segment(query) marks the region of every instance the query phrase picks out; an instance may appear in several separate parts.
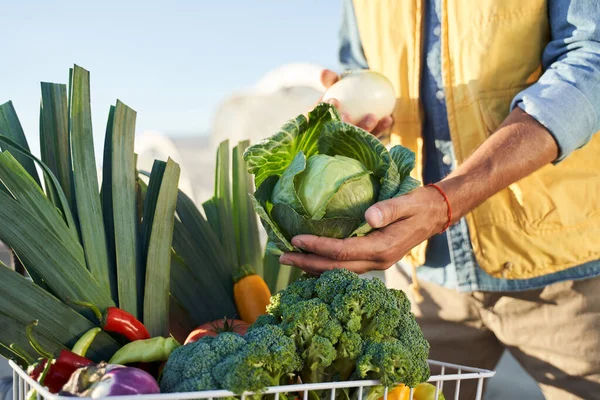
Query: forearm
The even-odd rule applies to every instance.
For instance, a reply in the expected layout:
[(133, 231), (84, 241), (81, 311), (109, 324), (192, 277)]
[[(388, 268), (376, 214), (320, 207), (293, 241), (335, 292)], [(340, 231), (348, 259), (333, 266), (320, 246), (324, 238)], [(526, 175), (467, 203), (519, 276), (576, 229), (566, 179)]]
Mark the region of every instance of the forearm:
[(453, 222), (457, 221), (487, 199), (496, 193), (555, 160), (558, 155), (558, 147), (555, 140), (546, 128), (519, 108), (515, 108), (499, 128), (462, 164), (451, 174), (437, 184), (447, 193), (453, 215)]

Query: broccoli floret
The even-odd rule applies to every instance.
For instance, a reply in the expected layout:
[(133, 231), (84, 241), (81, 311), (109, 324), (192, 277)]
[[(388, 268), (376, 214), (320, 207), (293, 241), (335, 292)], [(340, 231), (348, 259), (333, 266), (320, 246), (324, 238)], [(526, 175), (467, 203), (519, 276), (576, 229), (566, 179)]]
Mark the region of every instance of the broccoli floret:
[(280, 320), (272, 315), (268, 314), (263, 314), (265, 315), (260, 315), (253, 324), (248, 327), (249, 332), (257, 328), (268, 325), (275, 325), (279, 324)]
[(389, 293), (395, 297), (397, 306), (400, 310), (402, 316), (412, 314), (411, 309), (411, 303), (405, 292), (401, 290), (393, 289), (389, 289)]
[(335, 347), (329, 339), (316, 335), (310, 341), (304, 350), (301, 355), (302, 357), (304, 367), (300, 375), (303, 382), (321, 382), (329, 380), (325, 375), (326, 368), (332, 364), (336, 358), (337, 354)]
[(389, 338), (381, 342), (371, 341), (365, 348), (358, 360), (356, 374), (360, 379), (367, 379), (380, 380), (382, 385), (370, 388), (367, 393), (366, 400), (373, 400), (380, 399), (383, 395), (386, 386), (390, 388), (399, 383), (402, 383), (408, 387), (415, 388), (418, 384), (426, 381), (429, 377), (429, 366), (426, 359), (418, 356), (414, 351), (412, 344), (393, 338)]
[(332, 381), (344, 381), (349, 379), (355, 369), (355, 361), (361, 353), (363, 346), (363, 339), (357, 332), (344, 331), (340, 336), (338, 343), (336, 347), (337, 354), (336, 358), (330, 367), (326, 370), (326, 376), (332, 377)]
[(274, 386), (286, 383), (286, 379), (290, 377), (295, 372), (301, 369), (302, 364), (297, 352), (293, 339), (285, 335), (279, 326), (268, 325), (249, 331), (245, 337), (247, 344), (239, 351), (227, 357), (214, 368), (213, 375), (222, 388), (229, 390), (240, 395), (243, 391), (252, 391), (259, 392), (269, 386)]
[(350, 283), (361, 279), (356, 274), (344, 269), (337, 269), (324, 272), (316, 282), (315, 287), (316, 295), (324, 302), (331, 305), (337, 294), (341, 294), (345, 293), (347, 287)]
[(412, 370), (412, 357), (408, 348), (405, 347), (403, 343), (396, 339), (389, 339), (381, 342), (371, 342), (367, 344), (357, 363), (357, 370), (360, 377), (366, 379), (380, 380), (384, 386), (391, 386), (399, 382), (405, 383), (408, 386), (415, 387), (407, 381), (407, 375), (408, 371)]
[(161, 391), (166, 392), (193, 391), (219, 389), (211, 374), (212, 368), (220, 362), (227, 351), (234, 352), (238, 350), (240, 346), (244, 344), (245, 340), (240, 336), (234, 333), (224, 333), (218, 336), (226, 336), (223, 338), (204, 337), (197, 341), (178, 348), (171, 354), (165, 366), (160, 383)]
[(230, 354), (234, 353), (244, 346), (246, 342), (245, 338), (235, 333), (231, 332), (223, 332), (215, 337), (211, 342), (211, 346), (216, 356), (220, 359), (222, 359)]
[[(430, 347), (412, 313), (403, 318), (396, 336), (405, 348), (409, 349), (413, 366), (413, 374), (408, 379), (416, 384), (427, 381), (430, 375), (430, 370), (427, 361), (429, 354)], [(411, 382), (406, 382), (409, 387)]]
[(342, 325), (336, 319), (332, 318), (328, 318), (327, 322), (325, 323), (319, 331), (319, 335), (328, 339), (335, 345), (344, 331)]
[(300, 375), (304, 382), (315, 382), (324, 381), (323, 375), (326, 368), (334, 361), (337, 356), (335, 345), (343, 331), (342, 326), (330, 314), (327, 305), (317, 298), (301, 301), (282, 307), (282, 320), (281, 327), (286, 335), (294, 339), (298, 353), (301, 357), (304, 367)]
[(345, 325), (347, 330), (360, 333), (366, 339), (380, 340), (394, 334), (401, 318), (402, 310), (398, 303), (397, 296), (390, 292), (379, 279), (358, 279), (349, 283), (343, 293), (337, 294), (331, 304), (332, 313)]
[[(177, 393), (188, 392), (192, 392), (208, 390), (218, 387), (216, 382), (210, 373), (204, 373), (182, 381), (177, 384), (172, 388), (171, 392)], [(160, 391), (164, 391), (162, 387)]]
[(356, 359), (362, 350), (363, 344), (363, 339), (358, 333), (349, 331), (344, 331), (340, 337), (339, 342), (337, 349), (340, 357), (343, 358)]
[(266, 308), (267, 315), (271, 315), (275, 318), (280, 318), (281, 316), (280, 309), (280, 305), (282, 292), (279, 292), (271, 296), (270, 301)]
[[(314, 335), (321, 333), (323, 329), (327, 327), (328, 332), (333, 329), (328, 323), (333, 320), (326, 305), (316, 298), (308, 300), (294, 303), (286, 306), (283, 310), (281, 327), (286, 334), (294, 338), (299, 347), (305, 347), (305, 343), (309, 342)], [(341, 328), (339, 332), (341, 335)]]
[(310, 299), (314, 297), (315, 291), (315, 286), (317, 279), (313, 277), (311, 278), (307, 277), (298, 280), (293, 283), (284, 290), (271, 297), (271, 304), (267, 307), (267, 313), (268, 313), (276, 317), (281, 317), (285, 314), (289, 313), (286, 308)]

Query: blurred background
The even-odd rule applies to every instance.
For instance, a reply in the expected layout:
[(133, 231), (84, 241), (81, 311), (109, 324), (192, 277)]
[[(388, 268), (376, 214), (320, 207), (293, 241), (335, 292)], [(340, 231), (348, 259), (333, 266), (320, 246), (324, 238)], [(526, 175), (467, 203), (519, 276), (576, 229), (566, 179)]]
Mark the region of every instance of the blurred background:
[[(174, 158), (182, 167), (181, 187), (198, 202), (206, 200), (212, 193), (214, 153), (218, 142), (227, 138), (234, 142), (248, 138), (255, 142), (274, 133), (283, 122), (309, 109), (324, 91), (318, 79), (321, 68), (337, 69), (338, 34), (341, 12), (341, 1), (294, 0), (249, 2), (245, 1), (122, 1), (106, 0), (102, 2), (23, 0), (1, 4), (0, 25), (4, 36), (0, 66), (0, 104), (12, 99), (34, 154), (39, 154), (39, 105), (41, 81), (67, 83), (68, 69), (75, 63), (91, 71), (92, 114), (95, 137), (96, 154), (100, 155), (109, 106), (118, 98), (138, 112), (136, 146), (142, 167), (149, 170), (153, 159)], [(507, 352), (498, 366), (496, 377), (490, 380), (486, 399), (544, 399), (534, 383)], [(11, 375), (8, 366), (2, 359), (0, 363), (0, 377)], [(0, 261), (9, 263), (8, 254), (0, 242)]]

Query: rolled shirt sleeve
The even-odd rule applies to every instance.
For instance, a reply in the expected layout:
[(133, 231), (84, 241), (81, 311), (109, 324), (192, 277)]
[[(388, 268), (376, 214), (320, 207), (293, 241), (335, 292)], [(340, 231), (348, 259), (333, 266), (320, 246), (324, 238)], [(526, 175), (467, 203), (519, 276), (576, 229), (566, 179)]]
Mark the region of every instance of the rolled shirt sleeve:
[(521, 92), (513, 99), (511, 109), (518, 106), (547, 128), (557, 142), (559, 149), (559, 156), (555, 163), (562, 161), (575, 150), (584, 146), (600, 128), (600, 0), (549, 0), (548, 6), (552, 39), (544, 50), (543, 61), (544, 72), (537, 82)]

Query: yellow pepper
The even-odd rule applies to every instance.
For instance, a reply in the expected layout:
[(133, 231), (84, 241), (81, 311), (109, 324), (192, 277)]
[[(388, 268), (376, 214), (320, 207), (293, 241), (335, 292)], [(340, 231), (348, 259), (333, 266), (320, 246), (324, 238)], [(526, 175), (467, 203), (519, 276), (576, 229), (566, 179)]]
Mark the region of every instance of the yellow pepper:
[[(436, 386), (429, 383), (422, 383), (417, 385), (413, 392), (413, 400), (434, 400)], [(400, 384), (392, 390), (388, 392), (387, 400), (410, 400), (410, 388), (402, 384)], [(438, 395), (438, 400), (445, 400), (444, 395), (440, 392)], [(379, 400), (385, 400), (382, 396)]]

